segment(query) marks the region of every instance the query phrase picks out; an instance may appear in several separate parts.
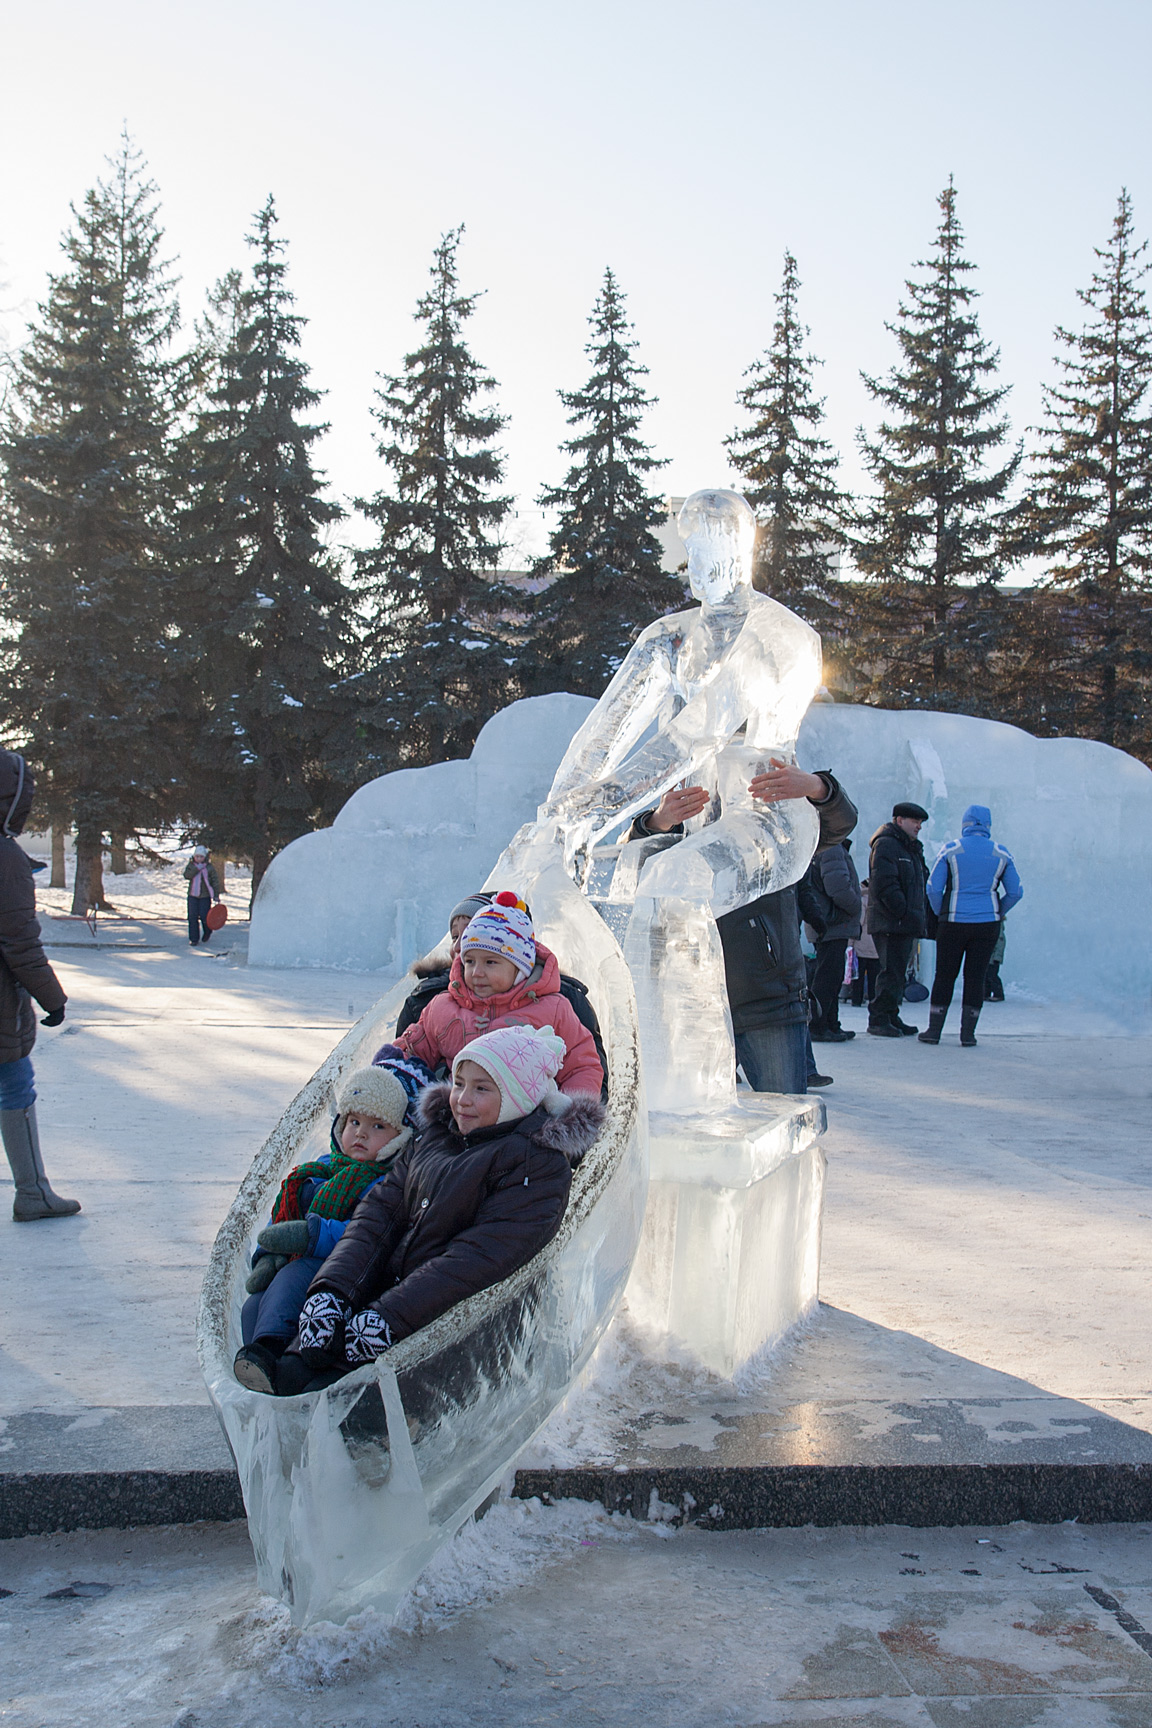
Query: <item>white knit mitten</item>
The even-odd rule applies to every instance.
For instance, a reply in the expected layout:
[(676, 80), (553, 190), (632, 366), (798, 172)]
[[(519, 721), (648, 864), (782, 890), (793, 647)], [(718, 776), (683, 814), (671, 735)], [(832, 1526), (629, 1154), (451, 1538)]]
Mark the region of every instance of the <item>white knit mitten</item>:
[(343, 1301), (331, 1292), (320, 1292), (308, 1297), (301, 1310), (299, 1324), (300, 1346), (305, 1349), (325, 1350), (333, 1346), (338, 1328), (349, 1319), (351, 1311)]
[(376, 1309), (368, 1308), (352, 1316), (347, 1323), (345, 1351), (346, 1358), (351, 1364), (359, 1365), (374, 1360), (391, 1346), (392, 1341), (389, 1326)]

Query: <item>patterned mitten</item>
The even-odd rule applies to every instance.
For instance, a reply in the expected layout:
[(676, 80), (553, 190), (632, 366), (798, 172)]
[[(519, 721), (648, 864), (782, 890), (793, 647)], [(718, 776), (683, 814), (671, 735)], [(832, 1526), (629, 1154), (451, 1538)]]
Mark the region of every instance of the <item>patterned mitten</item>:
[(323, 1291), (308, 1297), (301, 1310), (299, 1324), (299, 1336), (302, 1349), (323, 1351), (331, 1348), (335, 1341), (338, 1330), (348, 1322), (351, 1312), (347, 1305), (331, 1292)]
[(374, 1360), (391, 1346), (392, 1341), (389, 1326), (378, 1311), (373, 1308), (368, 1308), (352, 1316), (347, 1324), (345, 1350), (346, 1359), (355, 1366)]
[(309, 1227), (306, 1220), (289, 1220), (283, 1222), (270, 1224), (259, 1232), (257, 1240), (260, 1247), (274, 1254), (291, 1256), (305, 1254), (309, 1245)]
[(288, 1264), (288, 1258), (282, 1254), (270, 1253), (266, 1252), (254, 1261), (252, 1269), (245, 1283), (245, 1289), (250, 1294), (261, 1294), (271, 1283), (277, 1272)]

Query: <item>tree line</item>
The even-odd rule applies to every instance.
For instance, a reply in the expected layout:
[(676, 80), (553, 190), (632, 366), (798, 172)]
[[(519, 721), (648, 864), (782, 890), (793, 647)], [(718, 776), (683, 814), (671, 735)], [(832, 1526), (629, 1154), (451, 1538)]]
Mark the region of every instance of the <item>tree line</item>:
[[(560, 395), (568, 412), (567, 469), (538, 499), (556, 521), (547, 550), (525, 574), (502, 572), (508, 516), (495, 385), (464, 340), (478, 296), (459, 285), (460, 228), (442, 237), (415, 312), (419, 342), (374, 395), (381, 488), (351, 505), (371, 527), (366, 546), (340, 550), (342, 509), (314, 465), (320, 396), (310, 380), (273, 199), (254, 216), (248, 268), (225, 274), (185, 343), (155, 187), (127, 137), (109, 172), (74, 209), (59, 270), (12, 370), (0, 435), (0, 730), (36, 766), (47, 820), (77, 834), (76, 911), (103, 902), (102, 851), (167, 826), (253, 864), (254, 887), (280, 846), (332, 818), (353, 787), (382, 772), (467, 754), (483, 721), (513, 698), (563, 689), (598, 696), (640, 628), (686, 601), (682, 581), (662, 570), (660, 461), (641, 437), (649, 396), (621, 289), (609, 269), (591, 312), (587, 383)], [(1042, 732), (1094, 735), (1152, 760), (1148, 644), (1152, 555), (1152, 335), (1142, 284), (1147, 269), (1126, 193), (1083, 300), (1083, 328), (1058, 332), (1058, 373), (1031, 451), (1010, 444), (997, 356), (981, 337), (952, 183), (942, 192), (940, 229), (891, 326), (900, 357), (887, 378), (865, 380), (883, 418), (860, 446), (874, 489), (858, 501), (841, 488), (800, 311), (797, 262), (787, 254), (771, 340), (740, 389), (741, 424), (726, 446), (761, 522), (755, 579), (823, 633), (835, 698), (989, 714)], [(1027, 560), (1044, 575), (1025, 588), (1010, 579)]]

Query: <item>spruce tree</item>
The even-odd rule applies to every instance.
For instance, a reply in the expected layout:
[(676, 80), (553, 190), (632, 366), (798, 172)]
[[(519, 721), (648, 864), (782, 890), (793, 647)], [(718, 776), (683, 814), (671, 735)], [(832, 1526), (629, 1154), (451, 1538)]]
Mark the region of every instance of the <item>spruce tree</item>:
[(381, 375), (374, 416), (383, 432), (376, 449), (390, 472), (387, 486), (357, 505), (378, 530), (373, 544), (357, 554), (357, 573), (367, 617), (361, 648), (358, 707), (363, 773), (466, 756), (484, 722), (519, 691), (509, 664), (508, 593), (496, 576), (502, 550), (500, 531), (512, 500), (495, 492), (503, 476), (503, 458), (492, 443), (507, 421), (484, 401), (496, 387), (466, 346), (462, 333), (480, 295), (460, 292), (457, 257), (463, 227), (445, 233), (434, 254), (429, 290), (418, 301), (414, 318), (423, 326), (423, 342), (405, 357), (401, 375)]
[(1019, 449), (998, 466), (990, 465), (1008, 437), (1008, 422), (998, 413), (1009, 389), (992, 383), (1000, 358), (981, 337), (974, 306), (977, 295), (969, 280), (974, 267), (965, 257), (952, 179), (939, 197), (941, 220), (932, 257), (916, 265), (927, 276), (906, 282), (908, 297), (891, 329), (902, 357), (883, 382), (864, 375), (864, 383), (885, 414), (875, 440), (859, 433), (862, 454), (878, 489), (874, 500), (862, 512), (853, 546), (855, 561), (864, 577), (857, 663), (863, 687), (872, 699), (897, 705), (970, 709), (978, 704), (996, 619), (993, 595), (1010, 561), (1013, 542), (1007, 496), (1021, 459)]
[(157, 197), (138, 153), (126, 136), (109, 178), (87, 192), (63, 241), (65, 269), (50, 279), (48, 296), (16, 366), (12, 408), (2, 432), (4, 546), (0, 606), (10, 631), (2, 701), (5, 727), (26, 749), (50, 796), (52, 822), (75, 823), (77, 863), (73, 911), (103, 904), (102, 836), (156, 825), (171, 814), (172, 779), (161, 722), (168, 706), (170, 437), (175, 409), (175, 368), (169, 349), (179, 316), (157, 216)]
[(724, 441), (760, 522), (756, 551), (755, 582), (760, 589), (791, 608), (822, 632), (843, 632), (846, 622), (845, 593), (834, 566), (835, 554), (845, 545), (850, 503), (837, 484), (838, 455), (820, 432), (824, 417), (824, 402), (813, 393), (816, 358), (805, 350), (809, 333), (797, 316), (799, 280), (795, 258), (786, 251), (771, 347), (744, 374), (748, 381), (737, 398), (749, 422)]
[(256, 254), (249, 281), (228, 276), (212, 296), (198, 355), (205, 395), (182, 451), (188, 498), (181, 516), (182, 583), (189, 599), (180, 651), (181, 687), (188, 708), (194, 831), (213, 847), (252, 858), (254, 894), (271, 858), (283, 845), (321, 822), (331, 809), (333, 791), (328, 763), (339, 718), (334, 688), (346, 646), (349, 596), (322, 535), (343, 513), (324, 493), (322, 478), (312, 466), (311, 447), (327, 428), (306, 418), (320, 399), (298, 350), (305, 321), (293, 308), (273, 199), (269, 196), (248, 239)]
[(643, 627), (685, 602), (682, 583), (662, 570), (663, 548), (651, 530), (665, 518), (664, 498), (649, 492), (647, 476), (667, 464), (653, 456), (638, 434), (644, 412), (655, 403), (641, 385), (648, 370), (637, 361), (623, 295), (609, 268), (589, 320), (593, 336), (585, 350), (592, 363), (591, 375), (582, 390), (558, 392), (577, 434), (562, 446), (574, 460), (561, 484), (541, 493), (539, 504), (560, 511), (547, 556), (537, 562), (533, 574), (552, 579), (538, 600), (532, 649), (535, 662), (534, 685), (540, 691), (564, 690), (599, 697)]
[[(1058, 329), (1060, 382), (1045, 388), (1046, 416), (1032, 461), (1027, 512), (1035, 549), (1048, 560), (1048, 604), (1021, 610), (1017, 643), (1028, 669), (1026, 681), (1044, 687), (1046, 730), (1084, 733), (1152, 759), (1152, 652), (1148, 646), (1152, 614), (1152, 327), (1143, 282), (1149, 271), (1146, 243), (1135, 242), (1130, 195), (1121, 193), (1108, 245), (1094, 250), (1099, 263), (1088, 288), (1078, 295), (1088, 314), (1080, 331)], [(1062, 630), (1041, 629), (1056, 602)]]

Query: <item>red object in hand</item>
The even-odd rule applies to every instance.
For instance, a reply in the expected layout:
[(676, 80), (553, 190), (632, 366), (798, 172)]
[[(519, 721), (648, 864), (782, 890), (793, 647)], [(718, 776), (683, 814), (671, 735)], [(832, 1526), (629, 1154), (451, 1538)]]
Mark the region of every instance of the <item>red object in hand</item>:
[(205, 922), (209, 930), (214, 931), (218, 930), (225, 925), (228, 915), (227, 906), (217, 901), (210, 907), (205, 915)]

